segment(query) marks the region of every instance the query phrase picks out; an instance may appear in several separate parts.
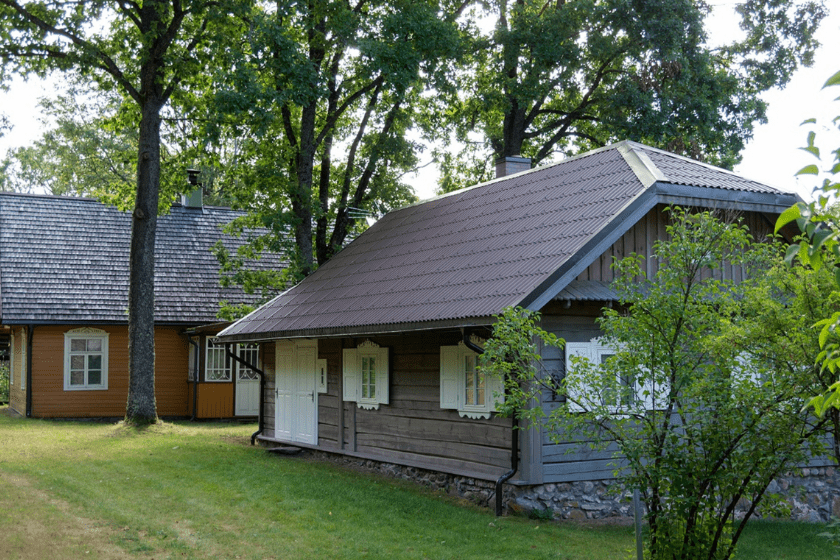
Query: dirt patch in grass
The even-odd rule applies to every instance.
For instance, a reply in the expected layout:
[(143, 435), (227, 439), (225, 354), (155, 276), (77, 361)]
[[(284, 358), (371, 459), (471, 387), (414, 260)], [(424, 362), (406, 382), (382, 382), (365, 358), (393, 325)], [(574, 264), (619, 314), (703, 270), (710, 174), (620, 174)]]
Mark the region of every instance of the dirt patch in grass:
[[(79, 516), (71, 505), (33, 487), (26, 479), (0, 472), (0, 530), (3, 536), (0, 540), (0, 558), (12, 560), (42, 560), (46, 558), (80, 558), (100, 560), (118, 560), (126, 557), (126, 551), (113, 543), (120, 537), (119, 532), (102, 522)], [(21, 511), (19, 504), (26, 504), (26, 517), (17, 513)]]

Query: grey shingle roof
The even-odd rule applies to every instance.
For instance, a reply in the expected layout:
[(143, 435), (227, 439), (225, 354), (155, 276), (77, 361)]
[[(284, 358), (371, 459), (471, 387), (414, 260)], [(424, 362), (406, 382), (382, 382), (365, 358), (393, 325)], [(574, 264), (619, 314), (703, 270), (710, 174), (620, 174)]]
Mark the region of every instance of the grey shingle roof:
[(701, 199), (744, 209), (782, 209), (795, 202), (793, 196), (717, 168), (631, 142), (623, 142), (551, 165), (496, 180), (391, 212), (304, 281), (222, 332), (232, 340), (292, 336), (328, 336), (429, 328), (488, 322), (506, 306), (525, 305), (537, 310), (561, 292), (598, 255), (657, 203), (683, 201), (689, 205)]
[[(0, 316), (5, 324), (32, 322), (127, 322), (128, 261), (131, 224), (130, 215), (89, 199), (0, 193)], [(246, 240), (223, 235), (220, 228), (242, 213), (218, 207), (190, 208), (175, 205), (169, 214), (159, 216), (156, 240), (155, 317), (159, 323), (197, 324), (216, 321), (219, 301), (227, 300), (233, 303), (255, 303), (257, 296), (245, 294), (237, 288), (223, 288), (219, 286), (218, 263), (210, 249), (220, 238), (231, 252)], [(276, 255), (267, 255), (253, 264), (260, 268), (279, 268), (283, 264)]]

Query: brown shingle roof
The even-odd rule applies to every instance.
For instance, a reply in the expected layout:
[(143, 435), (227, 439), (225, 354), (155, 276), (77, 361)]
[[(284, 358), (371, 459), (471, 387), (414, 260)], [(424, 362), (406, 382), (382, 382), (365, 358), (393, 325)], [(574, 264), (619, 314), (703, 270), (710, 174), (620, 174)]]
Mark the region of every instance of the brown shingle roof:
[(631, 142), (623, 142), (555, 164), (497, 180), (391, 212), (304, 281), (220, 333), (231, 340), (304, 336), (330, 336), (429, 328), (448, 325), (486, 323), (508, 305), (525, 305), (537, 309), (559, 293), (589, 263), (587, 255), (597, 256), (667, 193), (671, 202), (677, 196), (689, 202), (701, 197), (726, 201), (731, 190), (738, 193), (737, 204), (755, 203), (764, 209), (789, 206), (795, 199), (770, 187), (739, 177), (729, 172)]

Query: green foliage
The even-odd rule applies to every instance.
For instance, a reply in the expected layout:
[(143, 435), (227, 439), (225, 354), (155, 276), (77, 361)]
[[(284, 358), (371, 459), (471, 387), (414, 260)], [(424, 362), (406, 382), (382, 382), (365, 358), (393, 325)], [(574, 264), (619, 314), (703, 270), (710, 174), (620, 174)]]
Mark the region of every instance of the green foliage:
[(333, 0), (318, 0), (310, 3), (288, 2), (253, 7), (239, 34), (248, 39), (235, 45), (216, 61), (213, 77), (217, 92), (212, 108), (222, 117), (206, 126), (211, 139), (235, 138), (239, 148), (230, 195), (234, 207), (249, 211), (270, 231), (267, 242), (283, 249), (296, 276), (306, 276), (367, 227), (365, 216), (373, 217), (415, 200), (402, 176), (416, 166), (418, 146), (406, 136), (417, 118), (418, 104), (430, 77), (435, 76), (438, 59), (453, 56), (459, 41), (453, 24), (442, 16), (443, 5), (435, 0), (377, 0), (354, 5)]
[(714, 48), (708, 44), (705, 23), (709, 5), (693, 0), (547, 2), (543, 0), (495, 0), (467, 5), (459, 20), (465, 52), (449, 72), (454, 86), (430, 97), (424, 119), (430, 137), (451, 143), (449, 157), (437, 154), (443, 168), (443, 190), (451, 190), (475, 177), (495, 157), (523, 155), (537, 163), (557, 155), (574, 153), (624, 139), (636, 140), (726, 167), (736, 164), (755, 123), (764, 122), (766, 106), (759, 95), (769, 88), (786, 85), (797, 66), (810, 64), (817, 43), (813, 35), (826, 12), (821, 2), (808, 0), (752, 1), (739, 5), (745, 39)]
[[(789, 264), (796, 260), (816, 271), (828, 269), (834, 277), (834, 297), (840, 290), (840, 218), (838, 214), (838, 195), (840, 191), (840, 147), (831, 151), (832, 156), (823, 170), (813, 163), (801, 169), (797, 174), (808, 174), (823, 177), (821, 184), (814, 191), (817, 199), (809, 203), (799, 202), (781, 215), (777, 221), (776, 232), (795, 220), (803, 236), (802, 242), (791, 246), (785, 258)], [(818, 361), (822, 368), (835, 376), (840, 372), (840, 340), (837, 329), (840, 324), (840, 313), (834, 308), (823, 315), (814, 325), (819, 328), (818, 340), (822, 350), (818, 357)], [(810, 404), (821, 415), (832, 409), (840, 408), (840, 381), (815, 397)], [(822, 154), (816, 143), (816, 132), (810, 131), (807, 138), (807, 146), (802, 149), (811, 154), (822, 164)], [(840, 70), (826, 81), (823, 88), (840, 86)], [(840, 126), (840, 115), (833, 120), (834, 126)], [(802, 124), (815, 124), (815, 119), (809, 119)]]
[(517, 308), (506, 308), (496, 319), (493, 329), (493, 335), (486, 343), (480, 359), (480, 366), (485, 375), (497, 377), (505, 381), (505, 402), (495, 404), (497, 411), (504, 416), (515, 416), (532, 407), (532, 393), (522, 390), (522, 386), (540, 379), (544, 387), (551, 389), (555, 388), (552, 384), (553, 378), (543, 369), (537, 342), (542, 348), (549, 347), (563, 348), (564, 341), (555, 335), (544, 330), (539, 325), (541, 316), (538, 312)]
[[(562, 380), (539, 375), (533, 366), (517, 384), (507, 384), (518, 416), (546, 426), (554, 441), (584, 440), (597, 449), (615, 449), (616, 475), (625, 488), (638, 488), (646, 506), (649, 529), (647, 548), (650, 559), (704, 558), (730, 559), (744, 527), (734, 523), (736, 505), (747, 503), (746, 520), (756, 513), (785, 514), (785, 502), (765, 492), (772, 479), (806, 460), (807, 454), (823, 452), (819, 437), (827, 421), (815, 422), (803, 410), (802, 386), (818, 386), (812, 365), (818, 348), (807, 337), (808, 319), (798, 313), (813, 300), (803, 300), (787, 286), (774, 281), (779, 274), (794, 286), (799, 279), (782, 266), (782, 257), (773, 245), (753, 243), (744, 225), (731, 221), (722, 221), (707, 212), (692, 213), (672, 208), (667, 240), (656, 242), (652, 258), (655, 271), (649, 278), (643, 256), (632, 255), (613, 265), (621, 307), (607, 310), (600, 322), (604, 334), (601, 343), (612, 351), (600, 364), (584, 358), (572, 359)], [(548, 412), (536, 405), (547, 388), (560, 393), (567, 403)], [(723, 277), (733, 266), (743, 271), (744, 279), (737, 283)], [(528, 343), (513, 336), (513, 348)], [(534, 358), (539, 352), (532, 346), (528, 358)], [(807, 277), (809, 281), (824, 282), (824, 278)]]
[(4, 182), (0, 186), (6, 191), (29, 192), (37, 189), (53, 195), (91, 196), (98, 193), (109, 194), (127, 189), (134, 190), (136, 162), (137, 129), (120, 129), (114, 117), (120, 102), (118, 98), (87, 96), (78, 88), (72, 87), (54, 99), (41, 98), (40, 105), (43, 126), (55, 122), (33, 145), (11, 149), (1, 165), (7, 170)]
[(826, 539), (827, 539), (829, 544), (835, 551), (834, 557), (836, 558), (840, 557), (840, 518), (834, 517), (834, 515), (826, 525), (826, 531), (818, 535)]
[(0, 363), (0, 403), (8, 403), (10, 398), (9, 391), (9, 386), (10, 372), (8, 362), (3, 362), (5, 363)]

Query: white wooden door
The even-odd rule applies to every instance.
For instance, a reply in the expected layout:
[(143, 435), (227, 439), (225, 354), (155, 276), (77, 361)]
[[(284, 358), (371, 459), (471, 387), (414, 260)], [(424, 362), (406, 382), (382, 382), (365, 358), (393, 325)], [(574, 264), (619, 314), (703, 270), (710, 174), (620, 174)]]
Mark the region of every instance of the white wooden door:
[[(259, 374), (237, 362), (235, 380), (235, 416), (257, 416), (259, 412), (260, 385)], [(237, 349), (238, 354), (245, 362), (259, 366), (259, 344), (240, 344)]]
[(297, 347), (297, 383), (295, 395), (297, 403), (297, 412), (294, 416), (294, 441), (317, 444), (315, 431), (317, 423), (316, 418), (317, 414), (316, 367), (317, 352), (315, 347)]
[(278, 341), (276, 345), (276, 373), (275, 438), (283, 440), (317, 445), (317, 406), (316, 375), (317, 341), (306, 341), (298, 342)]

